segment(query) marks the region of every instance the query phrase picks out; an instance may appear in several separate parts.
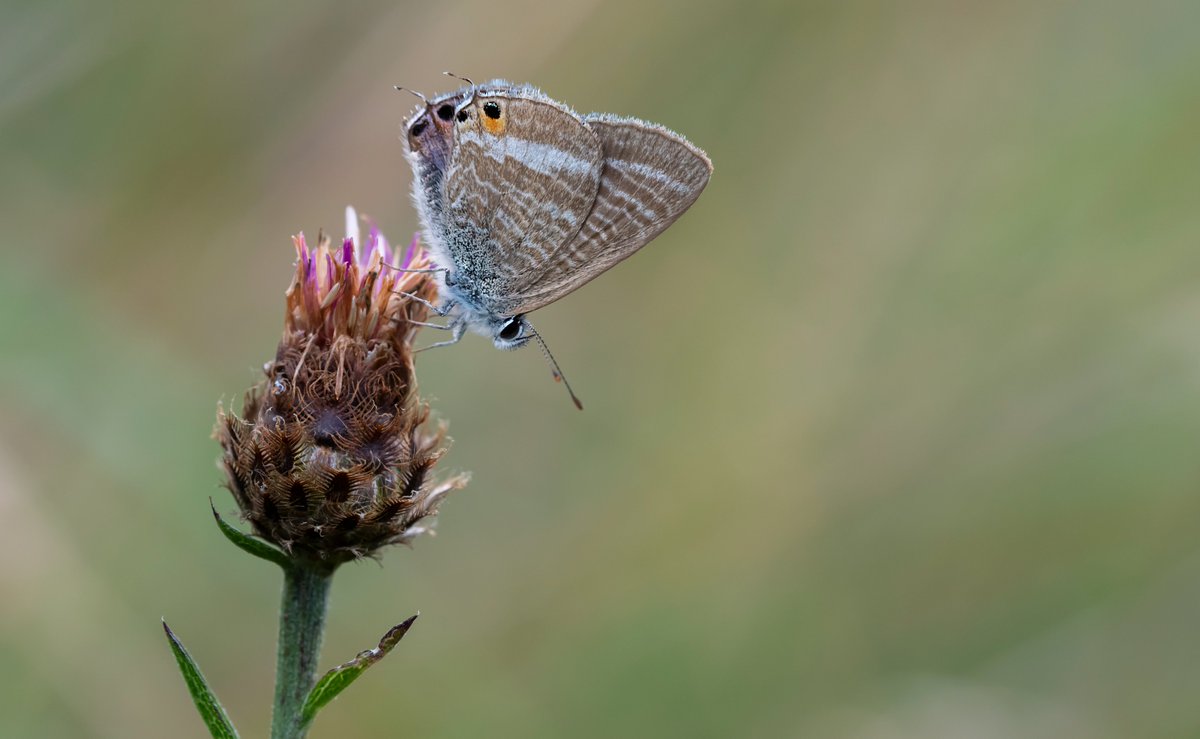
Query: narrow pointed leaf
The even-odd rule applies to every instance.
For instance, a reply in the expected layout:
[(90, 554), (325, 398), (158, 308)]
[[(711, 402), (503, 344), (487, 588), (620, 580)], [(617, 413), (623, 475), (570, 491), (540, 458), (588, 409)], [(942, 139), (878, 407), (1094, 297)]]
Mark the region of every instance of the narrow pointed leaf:
[(389, 630), (380, 641), (378, 647), (361, 652), (352, 660), (330, 670), (317, 683), (308, 695), (302, 710), (302, 725), (307, 726), (312, 722), (318, 711), (331, 701), (369, 667), (379, 661), (390, 652), (403, 637), (417, 618), (417, 614)]
[(261, 540), (244, 533), (224, 521), (216, 510), (210, 498), (210, 505), (217, 524), (221, 531), (230, 541), (243, 550), (257, 557), (274, 563), (286, 569), (292, 566), (291, 560), (285, 553)]
[(193, 700), (213, 739), (238, 739), (237, 732), (218, 700), (209, 688), (196, 663), (164, 620), (163, 627)]

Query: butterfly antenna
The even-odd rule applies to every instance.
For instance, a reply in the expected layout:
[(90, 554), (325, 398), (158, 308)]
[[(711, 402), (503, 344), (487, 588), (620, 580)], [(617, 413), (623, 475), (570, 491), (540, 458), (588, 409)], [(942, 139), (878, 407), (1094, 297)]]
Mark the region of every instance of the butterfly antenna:
[(428, 101), (425, 96), (421, 93), (417, 91), (407, 88), (402, 87), (398, 85), (394, 85), (394, 87), (397, 91), (401, 91), (408, 92), (419, 98), (423, 102), (428, 106)]
[(583, 411), (583, 404), (576, 394), (575, 394), (539, 333), (526, 321), (527, 326), (540, 347), (546, 360), (551, 367), (553, 376), (556, 382), (562, 382), (570, 397), (577, 409)]
[(470, 88), (469, 94), (456, 108), (456, 113), (462, 110), (472, 103), (475, 97), (476, 85), (471, 79), (458, 75), (448, 71), (444, 71), (443, 75), (466, 82)]
[(443, 74), (446, 76), (463, 81), (473, 88), (475, 87), (475, 83), (470, 79), (456, 74), (448, 71), (444, 71)]

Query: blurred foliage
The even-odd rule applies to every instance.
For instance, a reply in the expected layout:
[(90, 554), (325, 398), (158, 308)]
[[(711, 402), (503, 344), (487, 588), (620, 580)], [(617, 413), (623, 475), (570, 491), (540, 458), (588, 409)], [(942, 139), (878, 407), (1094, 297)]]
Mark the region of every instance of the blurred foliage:
[(575, 107), (645, 117), (684, 132), (713, 157), (715, 179), (694, 210), (640, 255), (535, 318), (589, 409), (576, 413), (534, 351), (502, 355), (479, 337), (420, 357), (422, 386), (457, 440), (446, 463), (474, 473), (473, 484), (444, 507), (438, 538), (339, 573), (322, 665), (337, 665), (407, 614), (422, 611), (421, 631), (325, 711), (315, 736), (1180, 737), (1200, 734), (1200, 494), (1200, 340), (1200, 43), (1200, 4), (1151, 2), (566, 2), (114, 3), (0, 3), (0, 219), (5, 257), (0, 287), (0, 736), (204, 737), (158, 628), (163, 615), (179, 630), (244, 735), (264, 735), (271, 696), (278, 572), (229, 546), (213, 525), (207, 497), (232, 516), (209, 437), (217, 399), (236, 402), (275, 348), (296, 231), (338, 230), (350, 202), (402, 239), (417, 226), (398, 134), (412, 103), (393, 83), (433, 93), (453, 86), (439, 72), (530, 81)]

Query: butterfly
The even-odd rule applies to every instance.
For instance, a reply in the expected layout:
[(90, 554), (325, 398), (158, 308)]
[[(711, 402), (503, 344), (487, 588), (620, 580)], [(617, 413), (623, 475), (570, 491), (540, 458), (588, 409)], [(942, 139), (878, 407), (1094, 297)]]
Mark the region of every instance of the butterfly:
[(706, 154), (674, 131), (641, 120), (605, 114), (580, 115), (531, 86), (498, 81), (473, 85), (427, 100), (405, 123), (406, 154), (414, 173), (413, 193), (426, 245), (438, 267), (439, 313), (448, 317), (452, 338), (438, 345), (457, 343), (468, 329), (490, 337), (499, 349), (517, 349), (538, 336), (524, 316), (574, 291), (637, 251), (667, 228), (695, 202), (711, 178), (712, 166)]

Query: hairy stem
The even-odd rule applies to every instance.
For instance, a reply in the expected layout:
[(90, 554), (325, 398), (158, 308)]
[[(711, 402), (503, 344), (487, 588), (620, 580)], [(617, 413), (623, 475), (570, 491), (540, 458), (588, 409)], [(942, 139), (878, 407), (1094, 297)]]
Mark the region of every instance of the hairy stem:
[(281, 606), (277, 661), (276, 686), (271, 734), (272, 739), (302, 739), (308, 728), (301, 725), (301, 712), (305, 699), (315, 683), (316, 671), (323, 635), (332, 571), (313, 569), (297, 564), (286, 569)]

